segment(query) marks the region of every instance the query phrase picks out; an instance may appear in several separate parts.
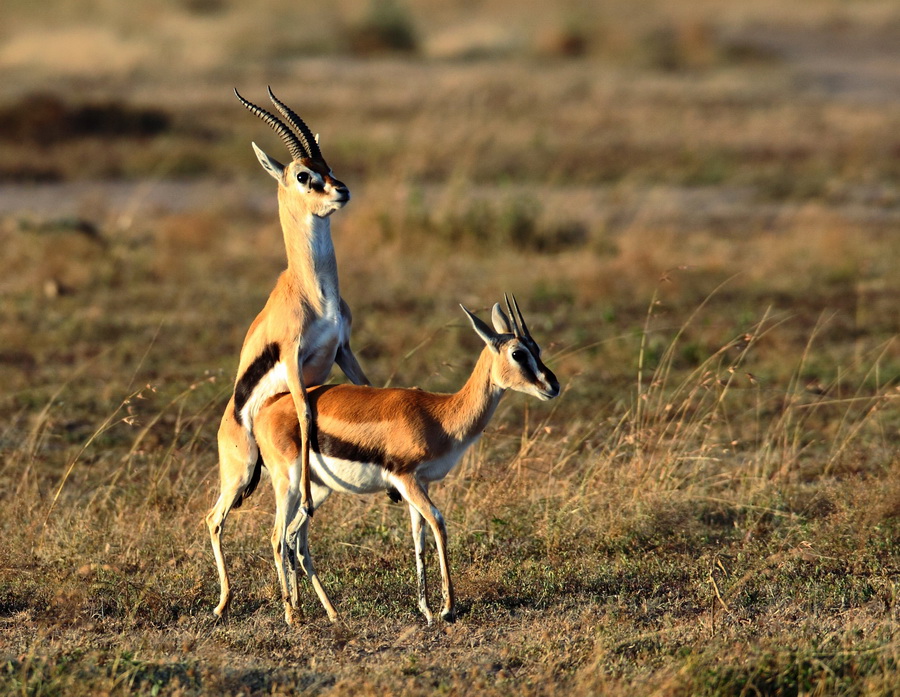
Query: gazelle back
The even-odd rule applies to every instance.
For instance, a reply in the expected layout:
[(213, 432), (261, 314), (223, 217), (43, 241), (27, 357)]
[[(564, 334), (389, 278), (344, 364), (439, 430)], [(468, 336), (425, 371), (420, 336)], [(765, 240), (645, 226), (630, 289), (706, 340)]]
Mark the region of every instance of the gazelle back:
[[(396, 493), (408, 504), (412, 523), (419, 582), (419, 606), (430, 624), (432, 615), (426, 599), (423, 520), (428, 523), (437, 542), (443, 585), (442, 619), (455, 618), (455, 602), (447, 557), (446, 530), (442, 515), (427, 494), (430, 483), (442, 480), (483, 432), (505, 390), (516, 390), (547, 401), (559, 395), (560, 387), (555, 375), (542, 363), (540, 347), (532, 337), (515, 300), (507, 301), (508, 316), (497, 303), (492, 311), (493, 329), (463, 307), (472, 325), (485, 344), (471, 376), (457, 393), (443, 394), (404, 388), (383, 389), (345, 384), (310, 388), (308, 393), (313, 419), (309, 435), (313, 506), (317, 507), (334, 491), (355, 494), (367, 494), (385, 490)], [(261, 457), (271, 475), (278, 511), (272, 545), (283, 591), (286, 620), (290, 623), (297, 600), (297, 580), (282, 573), (279, 521), (285, 519), (284, 510), (289, 504), (290, 473), (302, 452), (302, 438), (290, 395), (273, 397), (260, 411), (255, 426)], [(330, 618), (338, 617), (315, 572), (308, 546), (309, 520), (306, 516), (299, 526), (297, 549), (305, 570)]]

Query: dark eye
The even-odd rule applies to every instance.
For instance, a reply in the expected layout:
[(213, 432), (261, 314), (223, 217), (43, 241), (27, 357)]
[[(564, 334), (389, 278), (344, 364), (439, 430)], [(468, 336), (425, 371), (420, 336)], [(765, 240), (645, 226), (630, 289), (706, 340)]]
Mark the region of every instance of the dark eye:
[(523, 364), (527, 362), (527, 352), (522, 349), (515, 349), (511, 355), (513, 360), (519, 363)]
[(302, 171), (297, 174), (297, 180), (300, 184), (305, 185), (308, 183), (310, 177), (308, 172)]

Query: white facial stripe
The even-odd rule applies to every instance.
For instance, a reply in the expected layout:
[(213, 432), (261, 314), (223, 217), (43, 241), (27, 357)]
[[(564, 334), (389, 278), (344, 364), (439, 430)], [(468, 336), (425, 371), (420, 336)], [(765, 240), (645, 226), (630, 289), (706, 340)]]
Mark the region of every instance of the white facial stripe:
[[(547, 376), (547, 369), (540, 363), (539, 356), (535, 354), (539, 349), (536, 343), (522, 340), (511, 345), (508, 350), (509, 363), (517, 368), (521, 377), (521, 385), (515, 389), (545, 399), (544, 391), (549, 385), (549, 380)], [(517, 351), (524, 351), (528, 357), (521, 363), (512, 358), (512, 354)]]

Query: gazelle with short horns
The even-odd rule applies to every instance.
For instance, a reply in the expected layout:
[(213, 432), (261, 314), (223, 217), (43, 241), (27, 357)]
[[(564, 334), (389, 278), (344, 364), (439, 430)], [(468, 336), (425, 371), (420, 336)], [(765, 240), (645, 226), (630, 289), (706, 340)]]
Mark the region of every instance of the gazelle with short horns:
[(312, 514), (308, 452), (309, 408), (306, 386), (326, 382), (335, 361), (354, 384), (370, 384), (350, 347), (351, 313), (340, 295), (336, 261), (330, 226), (330, 216), (350, 200), (349, 189), (335, 177), (324, 159), (315, 137), (305, 123), (269, 90), (269, 97), (286, 122), (246, 100), (235, 89), (235, 95), (247, 109), (271, 126), (288, 147), (292, 160), (285, 166), (252, 144), (261, 166), (278, 182), (279, 213), (287, 255), (287, 269), (281, 274), (264, 307), (249, 328), (242, 347), (234, 392), (223, 416), (218, 433), (220, 496), (206, 518), (220, 575), (221, 595), (214, 614), (221, 616), (227, 609), (230, 598), (228, 577), (221, 549), (222, 530), (227, 514), (257, 487), (259, 472), (259, 454), (253, 430), (258, 409), (272, 396), (287, 391), (295, 419), (299, 419), (300, 454), (291, 467), (288, 505), (282, 508), (279, 526), (286, 539), (279, 541), (286, 548), (297, 527), (288, 527), (286, 518), (295, 519), (298, 500), (306, 518)]
[[(449, 570), (446, 527), (442, 515), (428, 495), (429, 484), (444, 479), (485, 429), (505, 391), (511, 389), (549, 401), (561, 392), (556, 376), (541, 362), (541, 350), (529, 332), (515, 300), (507, 302), (508, 316), (497, 303), (492, 309), (493, 330), (464, 307), (472, 326), (485, 344), (474, 370), (461, 390), (452, 394), (438, 394), (416, 389), (388, 388), (347, 385), (328, 385), (311, 388), (308, 393), (314, 421), (308, 438), (311, 446), (312, 499), (317, 507), (334, 491), (357, 494), (394, 490), (408, 504), (414, 544), (418, 586), (418, 606), (430, 625), (433, 617), (427, 601), (424, 522), (431, 529), (436, 541), (442, 580), (441, 618), (451, 622), (456, 616), (454, 592)], [(286, 621), (291, 624), (295, 605), (297, 577), (286, 578), (281, 547), (283, 512), (289, 500), (291, 474), (302, 455), (303, 439), (290, 395), (272, 397), (257, 415), (256, 430), (262, 461), (271, 475), (278, 512), (271, 542), (283, 592)], [(301, 563), (330, 619), (335, 622), (337, 613), (314, 570), (308, 542), (309, 518), (303, 516), (296, 540)]]

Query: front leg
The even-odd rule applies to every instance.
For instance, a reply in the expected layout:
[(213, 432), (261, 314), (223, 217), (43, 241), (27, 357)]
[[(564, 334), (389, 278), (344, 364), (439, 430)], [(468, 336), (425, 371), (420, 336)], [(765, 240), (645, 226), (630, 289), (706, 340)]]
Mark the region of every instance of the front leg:
[(340, 307), (341, 320), (344, 328), (341, 341), (337, 351), (335, 361), (352, 383), (358, 385), (371, 385), (370, 381), (366, 376), (359, 364), (349, 344), (349, 340), (352, 324), (352, 314), (347, 303), (341, 297)]
[[(310, 452), (309, 431), (311, 422), (310, 417), (311, 413), (308, 406), (301, 412), (298, 408), (298, 414), (300, 421), (301, 449), (299, 475), (299, 483), (295, 461), (292, 465), (290, 476), (288, 503), (285, 513), (284, 542), (286, 549), (297, 550), (298, 533), (312, 516), (315, 507), (311, 491)], [(300, 495), (299, 508), (297, 504), (297, 491), (298, 487)]]
[(441, 619), (452, 623), (456, 618), (455, 593), (450, 575), (446, 528), (443, 517), (439, 511), (430, 499), (426, 490), (417, 480), (414, 474), (395, 477), (393, 483), (410, 506), (427, 522), (433, 533), (437, 548), (442, 579), (442, 592), (443, 602), (440, 614)]
[[(301, 440), (301, 453), (299, 478), (296, 471), (292, 472), (291, 487), (299, 487), (300, 497), (301, 513), (311, 518), (313, 511), (311, 488), (310, 457), (310, 446), (309, 437), (311, 422), (311, 413), (308, 396), (300, 367), (299, 341), (292, 349), (287, 369), (288, 385), (298, 417)], [(298, 521), (295, 515), (287, 531), (292, 541), (296, 531)]]
[(347, 342), (339, 346), (335, 361), (340, 368), (353, 384), (360, 385), (371, 385), (370, 381), (366, 376)]
[(418, 607), (425, 617), (428, 625), (432, 624), (433, 618), (432, 613), (428, 605), (427, 594), (427, 586), (425, 560), (425, 536), (424, 519), (415, 507), (410, 504), (409, 509), (412, 533), (414, 544), (418, 591)]

